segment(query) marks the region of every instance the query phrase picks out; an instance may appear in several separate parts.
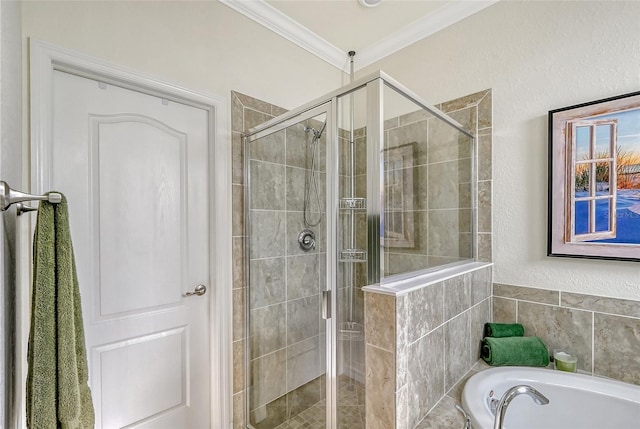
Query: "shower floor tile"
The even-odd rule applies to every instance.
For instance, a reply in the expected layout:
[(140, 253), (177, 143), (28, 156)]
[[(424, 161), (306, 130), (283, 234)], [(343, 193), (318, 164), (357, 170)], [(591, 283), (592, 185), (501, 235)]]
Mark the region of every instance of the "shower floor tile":
[[(341, 429), (365, 429), (365, 420), (364, 385), (346, 376), (340, 376), (338, 379), (338, 427)], [(322, 400), (281, 424), (273, 429), (324, 429), (326, 425), (326, 401)]]

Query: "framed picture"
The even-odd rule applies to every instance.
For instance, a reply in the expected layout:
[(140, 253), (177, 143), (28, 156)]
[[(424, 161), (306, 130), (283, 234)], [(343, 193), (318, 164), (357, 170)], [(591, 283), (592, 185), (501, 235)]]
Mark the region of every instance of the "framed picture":
[(640, 261), (640, 91), (628, 94), (549, 111), (549, 137), (548, 256), (555, 256)]

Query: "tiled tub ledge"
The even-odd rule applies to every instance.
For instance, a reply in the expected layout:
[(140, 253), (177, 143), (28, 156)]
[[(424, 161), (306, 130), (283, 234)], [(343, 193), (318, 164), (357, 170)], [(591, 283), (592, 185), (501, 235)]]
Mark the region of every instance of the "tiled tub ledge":
[(404, 279), (373, 285), (366, 286), (362, 288), (364, 291), (389, 295), (398, 296), (404, 295), (421, 288), (475, 271), (492, 266), (494, 263), (486, 262), (471, 262), (427, 273)]

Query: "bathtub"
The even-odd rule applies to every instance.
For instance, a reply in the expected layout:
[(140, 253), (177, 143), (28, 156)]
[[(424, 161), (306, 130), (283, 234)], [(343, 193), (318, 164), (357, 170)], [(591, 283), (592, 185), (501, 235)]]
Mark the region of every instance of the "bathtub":
[(537, 405), (530, 397), (523, 395), (516, 397), (508, 406), (504, 423), (504, 429), (617, 429), (640, 428), (640, 386), (602, 378), (547, 369), (523, 367), (503, 367), (484, 370), (471, 377), (465, 385), (462, 396), (463, 408), (468, 414), (474, 429), (493, 429), (494, 414), (491, 408), (493, 399), (499, 400), (505, 391), (515, 385), (522, 384), (529, 385), (537, 389), (549, 399), (549, 405)]

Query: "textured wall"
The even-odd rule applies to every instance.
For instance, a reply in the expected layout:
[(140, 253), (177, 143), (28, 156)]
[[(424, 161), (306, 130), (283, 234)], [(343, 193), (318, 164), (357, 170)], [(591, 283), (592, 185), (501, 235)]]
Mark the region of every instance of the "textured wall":
[(637, 23), (640, 12), (640, 1), (502, 1), (359, 72), (361, 76), (379, 67), (433, 103), (492, 87), (494, 103), (493, 178), (493, 254), (495, 281), (503, 283), (640, 300), (639, 263), (553, 258), (546, 257), (547, 212), (547, 112), (552, 109), (639, 90), (640, 84), (640, 40)]

